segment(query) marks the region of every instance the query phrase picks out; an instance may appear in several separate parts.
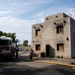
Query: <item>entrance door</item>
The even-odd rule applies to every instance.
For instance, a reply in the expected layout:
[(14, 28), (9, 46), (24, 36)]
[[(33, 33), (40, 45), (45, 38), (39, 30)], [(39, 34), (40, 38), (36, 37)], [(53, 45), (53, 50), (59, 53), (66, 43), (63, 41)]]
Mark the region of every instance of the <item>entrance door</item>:
[(46, 45), (46, 57), (49, 57), (50, 55), (50, 45)]

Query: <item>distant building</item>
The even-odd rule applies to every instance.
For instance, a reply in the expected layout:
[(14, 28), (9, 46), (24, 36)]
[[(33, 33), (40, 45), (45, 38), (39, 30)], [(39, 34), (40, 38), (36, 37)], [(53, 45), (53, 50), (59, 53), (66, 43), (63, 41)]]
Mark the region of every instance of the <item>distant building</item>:
[(75, 20), (64, 13), (61, 13), (57, 14), (50, 16), (45, 17), (45, 22), (43, 23), (36, 24), (32, 26), (32, 45), (33, 49), (39, 56), (54, 57), (58, 57), (58, 56), (62, 58), (62, 57), (65, 58), (75, 58)]

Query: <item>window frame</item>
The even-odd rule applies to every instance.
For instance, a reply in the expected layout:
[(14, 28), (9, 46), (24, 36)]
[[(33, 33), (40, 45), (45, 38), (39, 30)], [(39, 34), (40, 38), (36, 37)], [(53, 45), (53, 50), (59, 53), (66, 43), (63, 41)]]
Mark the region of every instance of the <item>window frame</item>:
[(35, 45), (36, 51), (40, 50), (41, 46), (40, 44), (37, 44)]
[(41, 30), (40, 29), (36, 29), (36, 36), (40, 36), (41, 34)]
[(59, 43), (58, 45), (57, 43), (57, 51), (61, 51), (60, 50), (64, 51), (64, 44), (63, 43)]
[(60, 25), (56, 26), (56, 33), (59, 34), (63, 34), (64, 32), (64, 26), (63, 25)]

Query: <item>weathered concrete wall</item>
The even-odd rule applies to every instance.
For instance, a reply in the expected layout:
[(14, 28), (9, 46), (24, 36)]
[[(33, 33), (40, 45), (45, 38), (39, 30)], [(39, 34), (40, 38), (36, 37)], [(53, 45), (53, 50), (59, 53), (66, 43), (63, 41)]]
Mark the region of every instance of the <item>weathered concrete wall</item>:
[[(41, 48), (45, 53), (46, 51), (46, 45), (50, 45), (50, 46), (52, 50), (51, 51), (53, 50), (55, 53), (55, 34), (54, 36), (55, 32), (55, 29), (53, 23), (53, 21), (49, 21), (44, 23), (43, 22), (44, 28), (42, 31), (41, 40)], [(54, 55), (52, 51), (51, 55), (53, 56)]]
[(64, 13), (60, 13), (58, 14), (53, 15), (49, 16), (46, 16), (45, 19), (45, 23), (46, 21), (55, 20), (61, 19), (67, 17), (69, 16)]
[[(56, 34), (56, 43), (63, 43), (64, 45), (64, 50), (63, 51), (59, 50), (58, 52), (56, 49), (56, 56), (63, 56), (65, 58), (71, 58), (70, 45), (70, 26), (69, 21), (71, 21), (67, 18), (69, 17), (61, 19), (60, 18), (60, 22), (63, 24), (64, 28), (64, 33), (62, 34)], [(66, 23), (62, 23), (65, 19)], [(69, 41), (67, 39), (68, 37)]]
[(75, 20), (71, 18), (70, 19), (70, 24), (71, 36), (71, 57), (74, 58), (75, 58)]
[[(45, 17), (45, 22), (43, 23), (36, 24), (32, 26), (32, 46), (36, 53), (40, 54), (41, 52), (45, 52), (46, 54), (46, 45), (50, 45), (50, 49), (51, 51), (50, 52), (52, 56), (61, 56), (59, 57), (63, 56), (65, 58), (71, 58), (72, 55), (73, 57), (75, 52), (74, 48), (75, 50), (74, 46), (73, 42), (74, 43), (73, 41), (75, 40), (71, 39), (75, 36), (71, 33), (75, 31), (74, 30), (73, 28), (75, 27), (69, 27), (71, 26), (70, 23), (70, 19), (66, 14), (62, 13), (61, 13), (59, 14), (58, 14), (50, 16)], [(59, 25), (63, 25), (64, 29), (64, 33), (60, 34), (57, 34), (56, 31), (56, 27)], [(57, 44), (59, 43), (63, 43), (64, 45), (64, 50), (61, 50), (57, 51)], [(36, 29), (40, 29), (41, 31), (41, 36), (35, 36), (36, 32)], [(36, 51), (35, 46), (36, 44), (40, 44), (41, 45), (41, 49)], [(41, 25), (44, 27), (39, 26)], [(71, 44), (72, 42), (72, 46)], [(72, 48), (72, 52), (71, 50)]]

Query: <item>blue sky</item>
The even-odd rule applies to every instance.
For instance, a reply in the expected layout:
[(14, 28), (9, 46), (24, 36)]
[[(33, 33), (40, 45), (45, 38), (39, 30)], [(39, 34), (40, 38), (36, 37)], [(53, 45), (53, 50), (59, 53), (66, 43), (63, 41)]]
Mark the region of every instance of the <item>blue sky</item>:
[(63, 12), (69, 15), (71, 15), (75, 20), (75, 0), (0, 0), (0, 31), (7, 32), (11, 32), (11, 33), (15, 32), (17, 36), (17, 37), (20, 41), (21, 44), (23, 41), (24, 40), (29, 40), (29, 44), (31, 44), (32, 38), (31, 33), (32, 35), (32, 25), (40, 22), (40, 23), (44, 21), (44, 17), (47, 16)]

